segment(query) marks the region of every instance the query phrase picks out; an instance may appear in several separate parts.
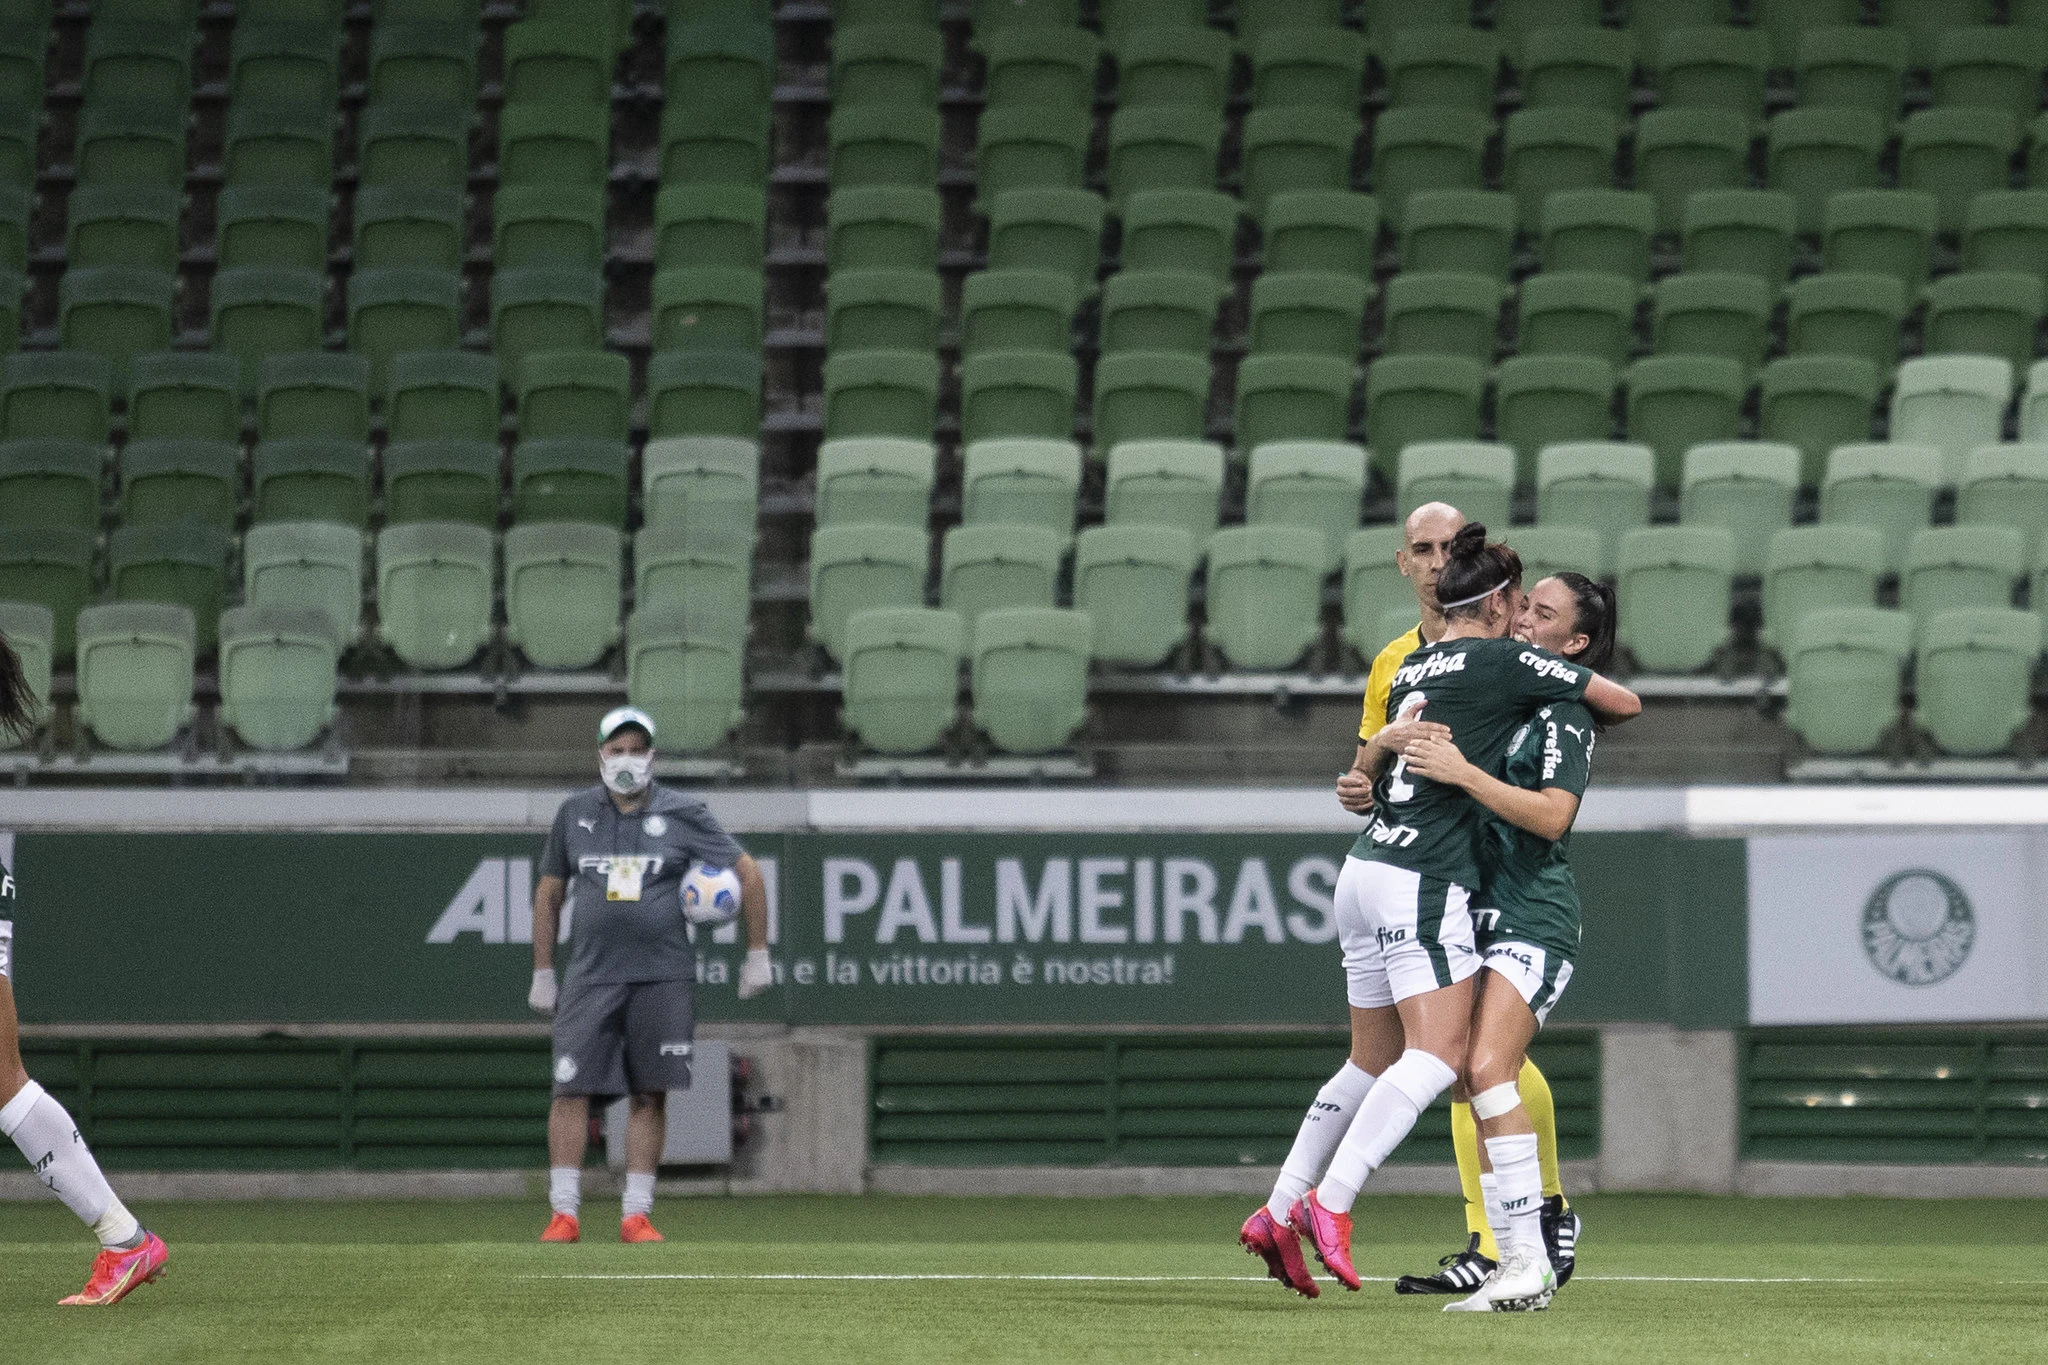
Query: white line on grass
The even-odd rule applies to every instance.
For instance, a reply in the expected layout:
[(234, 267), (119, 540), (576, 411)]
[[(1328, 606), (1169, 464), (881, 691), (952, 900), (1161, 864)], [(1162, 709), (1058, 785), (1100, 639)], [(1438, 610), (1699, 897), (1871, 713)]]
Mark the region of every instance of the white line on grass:
[[(557, 1280), (753, 1282), (794, 1281), (837, 1282), (952, 1282), (957, 1281), (1123, 1283), (1264, 1283), (1270, 1276), (933, 1273), (537, 1273), (519, 1276), (524, 1279)], [(1579, 1276), (1580, 1281), (1694, 1284), (1856, 1284), (1902, 1283), (1906, 1281), (1866, 1278), (1797, 1277), (1621, 1276), (1587, 1276)], [(1391, 1283), (1394, 1277), (1362, 1277), (1366, 1282)], [(1335, 1283), (1330, 1277), (1319, 1277), (1324, 1283)]]

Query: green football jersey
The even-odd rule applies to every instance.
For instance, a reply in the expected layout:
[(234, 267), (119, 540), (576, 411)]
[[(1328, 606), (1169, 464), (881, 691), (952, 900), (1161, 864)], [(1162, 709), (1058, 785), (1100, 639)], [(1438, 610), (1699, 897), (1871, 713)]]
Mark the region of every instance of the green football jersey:
[[(1575, 958), (1581, 935), (1581, 907), (1569, 860), (1570, 831), (1552, 842), (1488, 813), (1485, 819), (1481, 848), (1481, 893), (1475, 905), (1499, 912), (1481, 927), (1486, 939), (1516, 939), (1534, 943), (1567, 961)], [(1582, 797), (1588, 784), (1596, 734), (1593, 718), (1581, 703), (1561, 702), (1542, 708), (1514, 737), (1500, 777), (1507, 783), (1529, 790), (1562, 789)]]
[[(1388, 720), (1417, 718), (1446, 725), (1467, 761), (1498, 777), (1512, 737), (1535, 709), (1551, 702), (1580, 700), (1590, 677), (1588, 671), (1536, 647), (1506, 638), (1460, 638), (1427, 644), (1413, 652), (1394, 675), (1387, 707)], [(1478, 842), (1483, 809), (1463, 791), (1407, 772), (1405, 760), (1397, 759), (1384, 769), (1374, 785), (1374, 818), (1352, 848), (1352, 856), (1391, 864), (1472, 889), (1479, 886)]]

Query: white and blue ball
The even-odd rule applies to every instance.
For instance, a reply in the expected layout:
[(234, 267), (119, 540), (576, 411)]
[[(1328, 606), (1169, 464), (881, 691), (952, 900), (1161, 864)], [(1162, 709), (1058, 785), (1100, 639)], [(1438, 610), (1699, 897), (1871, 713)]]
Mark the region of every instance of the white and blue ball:
[(682, 913), (690, 923), (702, 925), (724, 925), (736, 919), (741, 910), (741, 883), (736, 873), (731, 869), (700, 864), (692, 867), (685, 877), (681, 892)]

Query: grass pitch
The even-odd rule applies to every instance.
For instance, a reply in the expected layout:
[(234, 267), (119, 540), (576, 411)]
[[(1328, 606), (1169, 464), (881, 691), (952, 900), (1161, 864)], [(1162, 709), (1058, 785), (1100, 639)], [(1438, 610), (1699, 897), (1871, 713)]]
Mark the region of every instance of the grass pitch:
[[(617, 1245), (615, 1203), (587, 1201), (583, 1245), (540, 1247), (540, 1201), (165, 1204), (137, 1209), (171, 1244), (170, 1273), (113, 1310), (58, 1310), (54, 1301), (82, 1284), (93, 1247), (61, 1205), (0, 1205), (0, 1359), (24, 1362), (332, 1362), (757, 1360), (762, 1362), (1282, 1360), (1313, 1350), (1387, 1362), (1498, 1350), (1509, 1360), (1595, 1362), (2048, 1360), (2048, 1201), (1816, 1201), (1590, 1196), (1577, 1204), (1587, 1223), (1578, 1277), (1545, 1315), (1444, 1316), (1441, 1299), (1397, 1298), (1385, 1282), (1351, 1295), (1330, 1282), (1314, 1304), (1282, 1292), (1234, 1242), (1250, 1200), (842, 1198), (660, 1200), (654, 1216), (671, 1240), (660, 1246)], [(1387, 1277), (1426, 1268), (1463, 1241), (1456, 1202), (1437, 1198), (1367, 1198), (1360, 1202), (1357, 1260), (1362, 1275)]]

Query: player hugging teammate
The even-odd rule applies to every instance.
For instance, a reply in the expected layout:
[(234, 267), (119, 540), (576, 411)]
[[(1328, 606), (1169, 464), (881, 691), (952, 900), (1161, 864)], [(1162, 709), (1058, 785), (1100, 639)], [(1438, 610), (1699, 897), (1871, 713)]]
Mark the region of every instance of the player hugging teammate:
[[(1310, 1106), (1269, 1202), (1246, 1221), (1239, 1238), (1282, 1283), (1311, 1298), (1319, 1292), (1301, 1254), (1300, 1237), (1346, 1288), (1360, 1288), (1349, 1252), (1354, 1198), (1440, 1093), (1461, 1082), (1485, 1145), (1479, 1184), (1500, 1259), (1482, 1257), (1479, 1237), (1451, 1268), (1475, 1272), (1452, 1311), (1525, 1311), (1546, 1308), (1559, 1280), (1551, 1255), (1567, 1225), (1553, 1218), (1546, 1246), (1544, 1182), (1535, 1125), (1520, 1091), (1527, 1046), (1569, 981), (1580, 921), (1565, 843), (1590, 771), (1596, 719), (1614, 724), (1640, 713), (1639, 698), (1596, 672), (1611, 656), (1615, 617), (1611, 593), (1576, 574), (1546, 578), (1524, 597), (1520, 557), (1444, 506), (1411, 517), (1402, 564), (1439, 629), (1390, 670), (1381, 727), (1364, 740), (1337, 791), (1346, 808), (1373, 818), (1345, 861), (1334, 899), (1352, 1022), (1352, 1055)], [(1428, 533), (1432, 515), (1448, 523), (1445, 537)]]

